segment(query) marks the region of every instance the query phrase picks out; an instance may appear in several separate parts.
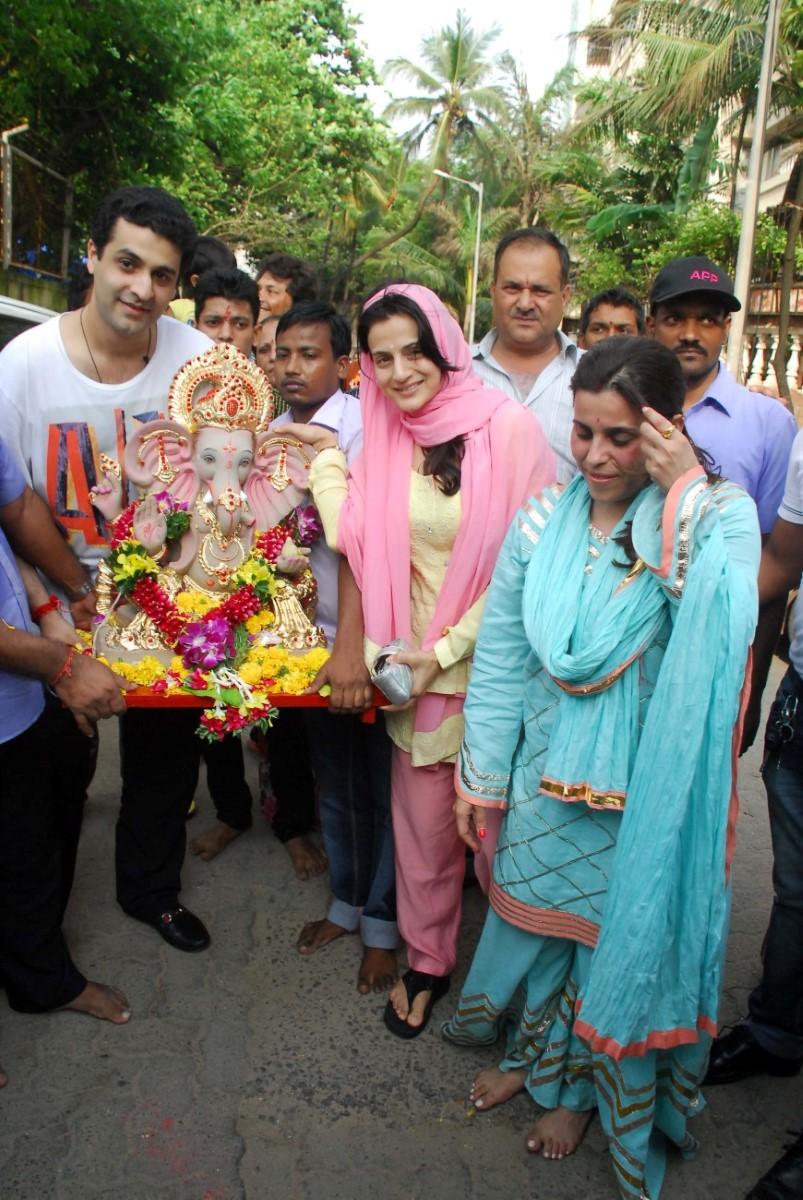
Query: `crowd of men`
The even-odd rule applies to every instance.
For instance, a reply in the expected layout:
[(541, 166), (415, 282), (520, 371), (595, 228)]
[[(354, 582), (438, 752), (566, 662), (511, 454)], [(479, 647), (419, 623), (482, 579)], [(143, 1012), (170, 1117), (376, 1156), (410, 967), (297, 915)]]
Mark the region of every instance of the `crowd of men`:
[[(312, 266), (282, 252), (267, 255), (252, 275), (240, 269), (229, 246), (197, 233), (178, 201), (157, 189), (128, 187), (102, 201), (90, 231), (86, 276), (72, 292), (70, 312), (16, 338), (0, 355), (0, 972), (10, 1006), (23, 1012), (71, 1008), (119, 1023), (129, 1020), (129, 1001), (115, 987), (86, 980), (72, 960), (60, 928), (73, 877), (84, 800), (94, 769), (97, 720), (119, 715), (122, 789), (116, 832), (117, 900), (127, 914), (152, 926), (175, 949), (198, 952), (211, 944), (206, 924), (180, 901), (186, 825), (203, 753), (217, 820), (190, 844), (194, 853), (211, 860), (252, 824), (251, 801), (239, 742), (204, 751), (192, 732), (193, 714), (125, 708), (121, 683), (106, 667), (73, 651), (71, 622), (88, 628), (95, 610), (94, 573), (106, 547), (102, 520), (89, 501), (101, 453), (118, 458), (122, 428), (163, 411), (169, 383), (180, 365), (213, 342), (231, 344), (256, 361), (274, 387), (276, 420), (316, 421), (335, 431), (348, 456), (360, 452), (360, 400), (346, 388), (352, 365), (350, 323), (321, 298), (322, 286)], [(506, 234), (497, 245), (491, 288), (493, 326), (473, 349), (476, 372), (535, 412), (556, 457), (560, 483), (573, 477), (571, 380), (579, 355), (607, 336), (640, 335), (655, 338), (678, 357), (686, 383), (685, 427), (717, 472), (741, 485), (756, 502), (765, 548), (760, 585), (762, 603), (742, 749), (756, 736), (763, 689), (790, 590), (803, 571), (803, 452), (793, 416), (781, 401), (738, 384), (721, 360), (731, 314), (742, 306), (728, 275), (704, 256), (668, 261), (653, 281), (647, 304), (615, 285), (583, 303), (576, 342), (561, 329), (571, 292), (569, 251), (553, 232), (531, 227)], [(364, 951), (357, 980), (360, 992), (385, 990), (395, 977), (396, 930), (388, 894), (392, 889), (392, 834), (380, 760), (358, 720), (344, 733), (346, 717), (287, 709), (262, 743), (264, 807), (301, 880), (330, 868), (333, 901), (326, 917), (304, 927), (298, 952), (311, 954), (342, 933), (360, 929)], [(797, 730), (797, 692), (786, 691), (772, 711), (765, 764), (775, 856), (775, 897), (760, 983), (751, 997), (748, 1019), (714, 1045), (707, 1083), (728, 1083), (756, 1073), (795, 1075), (803, 1064), (803, 717)], [(328, 672), (334, 710), (356, 710), (366, 698), (368, 679), (346, 609), (338, 613), (337, 558), (323, 546), (311, 559), (321, 596), (318, 618), (336, 648)], [(382, 849), (367, 867), (338, 831), (346, 809), (363, 811), (363, 832), (375, 841), (378, 810)], [(776, 1176), (799, 1191), (755, 1191), (757, 1198), (803, 1194), (803, 1142), (776, 1164)], [(362, 754), (370, 795), (346, 784), (346, 755)], [(803, 633), (792, 641), (791, 670), (803, 679)], [(314, 840), (317, 789), (327, 855)]]

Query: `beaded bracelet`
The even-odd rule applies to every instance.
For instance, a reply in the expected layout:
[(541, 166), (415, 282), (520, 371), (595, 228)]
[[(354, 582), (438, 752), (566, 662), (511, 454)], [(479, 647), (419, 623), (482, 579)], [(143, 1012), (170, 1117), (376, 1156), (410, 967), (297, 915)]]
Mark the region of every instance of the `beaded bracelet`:
[(75, 646), (70, 645), (67, 649), (67, 654), (64, 663), (54, 677), (49, 681), (47, 686), (52, 689), (66, 676), (72, 676), (72, 665), (76, 650)]
[(37, 623), (48, 613), (54, 611), (58, 611), (61, 607), (60, 601), (56, 595), (51, 594), (46, 602), (32, 610), (31, 615), (32, 619)]

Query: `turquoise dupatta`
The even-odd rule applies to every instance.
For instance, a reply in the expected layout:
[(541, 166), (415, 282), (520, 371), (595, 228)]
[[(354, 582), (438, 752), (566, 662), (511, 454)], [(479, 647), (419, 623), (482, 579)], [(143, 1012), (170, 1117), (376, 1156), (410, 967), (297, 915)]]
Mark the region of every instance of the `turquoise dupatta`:
[[(534, 651), (567, 694), (551, 738), (544, 774), (565, 781), (584, 775), (595, 788), (624, 791), (626, 800), (602, 927), (575, 1028), (594, 1048), (616, 1058), (697, 1041), (700, 1029), (714, 1033), (730, 900), (726, 876), (726, 842), (732, 794), (734, 737), (745, 667), (757, 612), (756, 584), (749, 571), (731, 569), (721, 527), (716, 517), (707, 521), (712, 491), (701, 471), (691, 471), (666, 496), (653, 484), (635, 498), (625, 518), (633, 521), (633, 544), (647, 567), (600, 601), (597, 621), (577, 629), (577, 587), (586, 553), (589, 498), (585, 481), (578, 477), (560, 498), (530, 561), (524, 591), (524, 621)], [(666, 621), (669, 602), (674, 612), (672, 630), (635, 753), (638, 657)]]

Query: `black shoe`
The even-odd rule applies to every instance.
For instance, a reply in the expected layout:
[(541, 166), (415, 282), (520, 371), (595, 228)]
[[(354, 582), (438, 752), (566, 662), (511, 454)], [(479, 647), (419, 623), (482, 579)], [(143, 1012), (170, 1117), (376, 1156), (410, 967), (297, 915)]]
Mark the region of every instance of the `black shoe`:
[(803, 1195), (803, 1133), (801, 1133), (791, 1145), (785, 1147), (785, 1153), (758, 1182), (748, 1195), (745, 1200), (799, 1200)]
[(182, 907), (167, 911), (145, 921), (154, 927), (168, 944), (179, 950), (190, 952), (202, 951), (210, 945), (211, 938), (208, 931), (202, 922), (196, 915)]
[(703, 1082), (704, 1086), (726, 1084), (759, 1074), (786, 1077), (797, 1075), (800, 1071), (803, 1060), (782, 1058), (772, 1054), (761, 1047), (744, 1024), (738, 1024), (729, 1032), (715, 1039), (712, 1048), (707, 1072)]

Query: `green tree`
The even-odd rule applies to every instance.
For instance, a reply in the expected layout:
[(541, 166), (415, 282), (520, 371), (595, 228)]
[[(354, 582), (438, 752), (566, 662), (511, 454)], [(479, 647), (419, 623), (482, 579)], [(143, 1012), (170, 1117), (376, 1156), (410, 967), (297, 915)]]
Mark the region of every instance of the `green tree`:
[(384, 67), (384, 78), (403, 77), (417, 86), (418, 94), (392, 101), (386, 108), (385, 115), (392, 118), (412, 117), (419, 123), (400, 139), (406, 153), (411, 156), (424, 149), (431, 174), (413, 211), (403, 224), (368, 248), (356, 262), (358, 269), (369, 258), (383, 255), (395, 242), (408, 237), (419, 223), (438, 184), (434, 169), (448, 170), (453, 151), (481, 143), (483, 133), (495, 128), (494, 120), (504, 109), (503, 89), (491, 79), (495, 65), (487, 53), (500, 32), (496, 25), (484, 33), (477, 32), (463, 10), (458, 10), (454, 27), (446, 27), (424, 39), (420, 48), (424, 66), (405, 58), (391, 59)]
[(14, 6), (0, 24), (0, 122), (6, 127), (28, 122), (37, 152), (63, 174), (76, 177), (76, 218), (84, 222), (100, 194), (136, 175), (164, 171), (180, 152), (181, 132), (170, 118), (169, 108), (188, 81), (197, 47), (196, 27), (190, 7), (181, 0), (96, 0), (90, 5), (60, 0), (30, 0)]
[(425, 147), (432, 167), (447, 170), (453, 149), (463, 147), (481, 137), (482, 131), (495, 131), (497, 118), (504, 114), (505, 104), (503, 89), (491, 79), (497, 64), (488, 56), (490, 48), (501, 32), (497, 24), (484, 32), (476, 32), (464, 10), (458, 9), (454, 27), (445, 27), (422, 40), (421, 48), (423, 65), (404, 58), (391, 59), (384, 67), (384, 78), (405, 78), (417, 88), (417, 94), (391, 101), (384, 114), (392, 118), (414, 118), (418, 123), (403, 138), (410, 153)]

